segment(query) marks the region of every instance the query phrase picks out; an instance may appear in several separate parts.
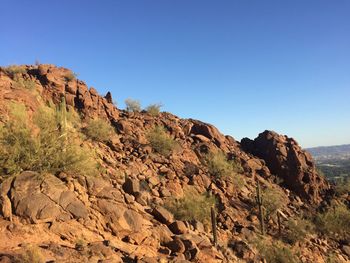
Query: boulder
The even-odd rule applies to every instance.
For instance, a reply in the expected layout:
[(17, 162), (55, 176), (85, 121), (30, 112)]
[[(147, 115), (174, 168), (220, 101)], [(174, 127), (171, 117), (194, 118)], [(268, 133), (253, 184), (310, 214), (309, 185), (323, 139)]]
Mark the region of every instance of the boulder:
[(171, 213), (166, 209), (164, 207), (158, 206), (159, 207), (155, 207), (152, 211), (152, 215), (156, 218), (155, 219), (164, 224), (169, 225), (174, 221), (172, 213)]
[[(241, 144), (243, 150), (256, 156), (264, 160), (271, 173), (276, 175), (282, 179), (285, 186), (303, 198), (314, 203), (320, 203), (322, 194), (326, 192), (330, 187), (327, 181), (317, 173), (316, 167), (311, 155), (300, 147), (295, 140), (284, 135), (280, 135), (272, 131), (263, 131), (256, 139), (252, 140), (245, 138), (242, 139)], [(258, 163), (250, 161), (250, 165), (256, 169), (260, 168)]]

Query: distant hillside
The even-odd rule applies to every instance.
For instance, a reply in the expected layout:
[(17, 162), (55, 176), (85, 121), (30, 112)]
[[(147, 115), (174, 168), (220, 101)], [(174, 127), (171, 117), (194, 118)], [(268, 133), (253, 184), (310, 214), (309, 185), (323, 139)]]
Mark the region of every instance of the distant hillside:
[(344, 145), (328, 146), (324, 146), (309, 148), (305, 149), (308, 151), (312, 154), (315, 159), (321, 159), (328, 158), (326, 159), (334, 158), (345, 157), (349, 157), (350, 159), (350, 144), (346, 144)]
[(309, 151), (312, 155), (316, 161), (317, 168), (322, 171), (328, 179), (332, 180), (336, 180), (342, 178), (350, 177), (350, 144), (345, 145), (328, 146), (309, 148), (305, 150)]

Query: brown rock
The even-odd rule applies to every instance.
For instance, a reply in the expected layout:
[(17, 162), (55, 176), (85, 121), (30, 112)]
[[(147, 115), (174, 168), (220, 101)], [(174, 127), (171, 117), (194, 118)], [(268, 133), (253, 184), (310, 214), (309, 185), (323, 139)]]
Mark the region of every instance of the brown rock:
[(168, 226), (169, 228), (173, 233), (178, 235), (187, 233), (188, 232), (188, 228), (186, 226), (184, 222), (176, 220), (177, 221), (175, 221)]
[[(325, 191), (329, 189), (329, 185), (324, 178), (318, 175), (315, 164), (310, 154), (305, 151), (299, 146), (295, 140), (271, 131), (266, 131), (262, 133), (253, 141), (247, 138), (242, 139), (241, 144), (244, 150), (264, 160), (272, 174), (276, 175), (283, 179), (283, 184), (303, 198), (315, 203), (319, 203), (321, 200), (321, 196)], [(255, 168), (260, 168), (255, 165), (257, 164), (250, 163)]]
[(166, 248), (167, 247), (174, 253), (181, 253), (185, 252), (185, 246), (181, 239), (178, 237), (174, 237), (174, 239), (168, 243), (166, 244)]
[(152, 211), (152, 215), (156, 218), (155, 219), (164, 224), (168, 225), (172, 223), (174, 221), (173, 216), (169, 211), (162, 207), (158, 206), (159, 207), (155, 207)]
[(129, 178), (128, 177), (123, 185), (123, 189), (126, 193), (134, 195), (136, 193), (140, 191), (140, 184), (139, 180)]

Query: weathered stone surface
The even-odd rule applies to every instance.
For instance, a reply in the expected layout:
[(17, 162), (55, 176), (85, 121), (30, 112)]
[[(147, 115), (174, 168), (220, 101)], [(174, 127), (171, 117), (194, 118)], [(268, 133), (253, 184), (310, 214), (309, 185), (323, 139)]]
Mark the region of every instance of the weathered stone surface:
[(174, 221), (173, 216), (169, 211), (162, 207), (158, 206), (153, 209), (152, 214), (158, 221), (167, 225), (171, 224)]
[(184, 222), (176, 220), (177, 221), (175, 221), (168, 226), (171, 231), (175, 234), (179, 235), (181, 234), (185, 234), (188, 230)]
[(126, 193), (134, 195), (136, 193), (140, 191), (140, 184), (139, 180), (135, 179), (128, 178), (123, 185), (123, 189)]
[(242, 139), (241, 144), (244, 150), (264, 160), (272, 174), (276, 175), (283, 179), (283, 183), (290, 189), (302, 197), (313, 202), (317, 203), (321, 201), (321, 196), (329, 187), (329, 185), (324, 178), (318, 175), (314, 162), (310, 154), (302, 149), (295, 140), (271, 131), (266, 131), (262, 133), (253, 141), (246, 138)]

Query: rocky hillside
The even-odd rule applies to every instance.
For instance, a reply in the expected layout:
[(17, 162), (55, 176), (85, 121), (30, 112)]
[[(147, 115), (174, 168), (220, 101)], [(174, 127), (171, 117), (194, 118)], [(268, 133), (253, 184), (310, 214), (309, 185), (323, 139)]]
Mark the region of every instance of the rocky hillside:
[[(342, 231), (326, 228), (328, 208), (333, 205), (332, 197), (338, 205), (333, 209), (347, 215), (348, 209), (341, 204), (348, 196), (336, 197), (327, 181), (318, 174), (311, 156), (300, 147), (295, 140), (271, 131), (262, 132), (255, 140), (244, 139), (240, 143), (230, 136), (223, 135), (212, 125), (191, 119), (183, 119), (165, 112), (155, 114), (145, 111), (127, 111), (115, 108), (110, 92), (102, 98), (93, 87), (89, 88), (83, 81), (77, 80), (70, 70), (50, 65), (16, 66), (0, 69), (0, 120), (3, 125), (1, 143), (12, 146), (10, 139), (14, 137), (5, 127), (17, 131), (23, 121), (11, 126), (7, 124), (16, 116), (11, 110), (14, 105), (24, 105), (28, 123), (34, 142), (36, 137), (44, 138), (44, 128), (51, 122), (51, 118), (41, 117), (41, 122), (35, 122), (37, 114), (46, 109), (55, 109), (55, 105), (64, 105), (63, 113), (79, 116), (70, 123), (61, 122), (53, 132), (62, 133), (54, 140), (41, 141), (30, 154), (24, 153), (11, 164), (8, 160), (15, 157), (4, 150), (0, 161), (3, 165), (0, 177), (0, 262), (346, 262), (350, 260), (349, 228)], [(73, 145), (92, 154), (92, 159), (77, 169), (66, 164), (71, 160), (79, 161), (70, 150)], [(98, 135), (103, 122), (113, 127), (113, 133), (105, 140)], [(53, 161), (46, 167), (47, 160), (56, 155), (66, 158), (58, 165)], [(60, 142), (49, 155), (46, 151), (54, 141)], [(32, 161), (39, 152), (46, 157)], [(91, 126), (92, 120), (99, 120), (101, 125)], [(213, 237), (212, 224), (217, 235), (217, 242)], [(261, 222), (264, 223), (264, 236), (261, 231)], [(92, 173), (86, 172), (96, 163)], [(259, 199), (263, 199), (260, 209), (257, 203)], [(257, 184), (261, 193), (257, 199)], [(31, 160), (30, 166), (22, 160)], [(211, 209), (216, 212), (211, 218)]]

